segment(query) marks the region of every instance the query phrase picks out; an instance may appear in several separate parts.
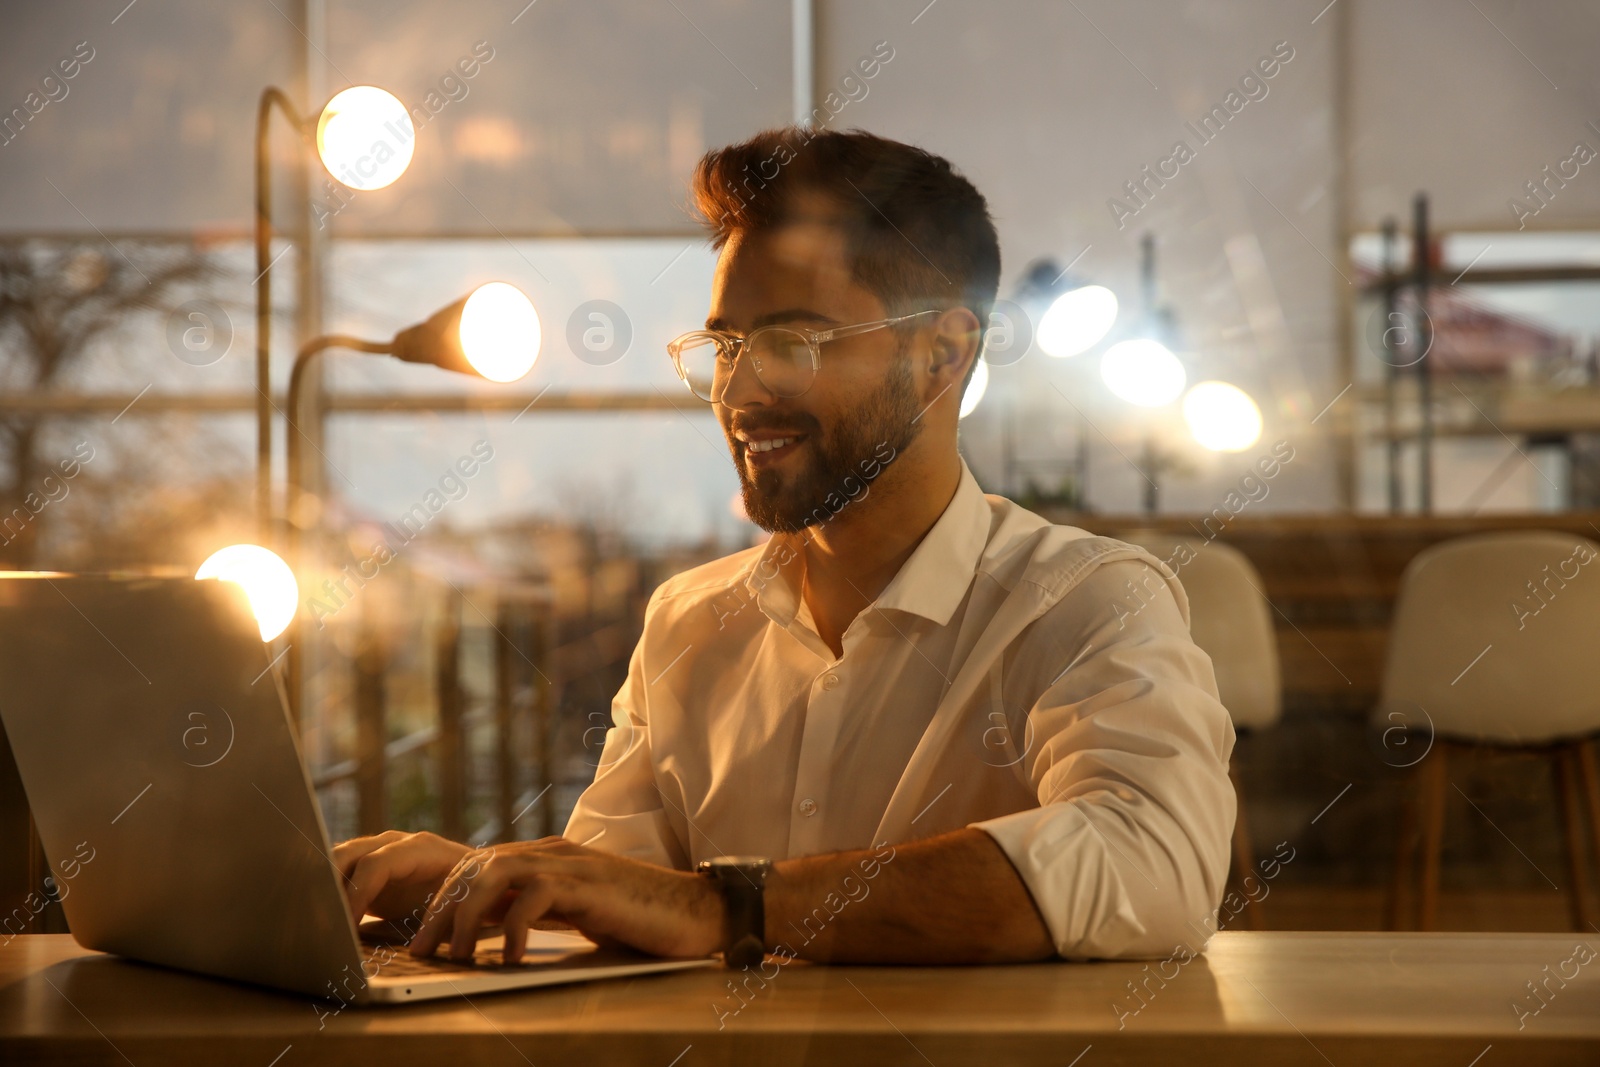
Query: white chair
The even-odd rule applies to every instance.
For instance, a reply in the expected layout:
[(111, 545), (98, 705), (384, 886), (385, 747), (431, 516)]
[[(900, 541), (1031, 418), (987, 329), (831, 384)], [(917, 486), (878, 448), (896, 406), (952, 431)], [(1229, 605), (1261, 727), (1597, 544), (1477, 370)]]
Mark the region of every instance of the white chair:
[(1407, 727), (1427, 753), (1415, 760), (1412, 786), (1405, 801), (1393, 880), (1386, 909), (1387, 927), (1399, 928), (1419, 815), (1424, 856), (1415, 920), (1418, 929), (1432, 929), (1436, 917), (1450, 755), (1488, 749), (1537, 753), (1551, 758), (1565, 835), (1571, 919), (1575, 930), (1590, 929), (1579, 798), (1580, 786), (1587, 794), (1596, 852), (1600, 857), (1600, 775), (1596, 774), (1592, 737), (1600, 728), (1600, 657), (1593, 644), (1600, 629), (1600, 544), (1578, 535), (1539, 531), (1471, 535), (1433, 546), (1414, 558), (1403, 574), (1390, 635), (1380, 701), (1374, 712), (1374, 726), (1390, 733)]
[[(1118, 537), (1149, 550), (1176, 572), (1190, 602), (1191, 638), (1212, 659), (1220, 698), (1230, 714), (1237, 734), (1272, 727), (1282, 718), (1282, 697), (1279, 659), (1271, 615), (1260, 574), (1242, 552), (1222, 542), (1132, 530)], [(1230, 773), (1239, 803), (1233, 838), (1233, 863), (1229, 878), (1230, 885), (1242, 889), (1242, 878), (1255, 867), (1242, 787), (1234, 761), (1230, 760)], [(1246, 925), (1256, 930), (1265, 926), (1260, 902), (1245, 911)]]

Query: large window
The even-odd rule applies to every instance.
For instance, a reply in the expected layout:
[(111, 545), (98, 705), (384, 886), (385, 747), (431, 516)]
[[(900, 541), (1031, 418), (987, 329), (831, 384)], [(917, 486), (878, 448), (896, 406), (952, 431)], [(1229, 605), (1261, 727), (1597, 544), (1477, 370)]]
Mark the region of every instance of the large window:
[[(1421, 509), (1424, 464), (1431, 466), (1433, 510), (1441, 512), (1547, 511), (1600, 506), (1600, 445), (1600, 234), (1585, 232), (1529, 233), (1451, 233), (1438, 242), (1424, 316), (1418, 311), (1413, 282), (1413, 251), (1403, 237), (1387, 250), (1381, 234), (1364, 234), (1352, 241), (1352, 257), (1367, 287), (1354, 321), (1362, 445), (1361, 505), (1365, 510)], [(1386, 291), (1381, 283), (1386, 262), (1399, 284)]]

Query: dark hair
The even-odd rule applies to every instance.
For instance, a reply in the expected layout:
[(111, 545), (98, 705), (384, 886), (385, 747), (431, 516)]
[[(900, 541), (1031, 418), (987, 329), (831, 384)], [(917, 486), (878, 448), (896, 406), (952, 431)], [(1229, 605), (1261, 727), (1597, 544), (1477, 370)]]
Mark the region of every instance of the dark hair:
[[(806, 215), (807, 201), (823, 200), (827, 221), (843, 230), (854, 280), (880, 298), (891, 317), (934, 307), (969, 307), (985, 331), (1000, 279), (1000, 252), (996, 231), (983, 195), (946, 160), (925, 150), (858, 130), (830, 131), (793, 126), (765, 130), (744, 142), (712, 150), (699, 161), (691, 183), (695, 210), (710, 232), (713, 247), (720, 248), (736, 233), (771, 229)], [(976, 357), (968, 370), (968, 381), (977, 365)]]

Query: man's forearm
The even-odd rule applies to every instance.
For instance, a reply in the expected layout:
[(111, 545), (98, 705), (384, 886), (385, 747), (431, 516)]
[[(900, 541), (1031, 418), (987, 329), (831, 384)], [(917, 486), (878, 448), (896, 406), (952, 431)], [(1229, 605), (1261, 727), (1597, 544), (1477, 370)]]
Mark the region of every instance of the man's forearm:
[(1043, 959), (1055, 954), (1052, 939), (1022, 880), (1001, 848), (984, 831), (968, 828), (913, 843), (780, 861), (768, 878), (766, 894), (766, 939), (769, 947), (787, 946), (797, 957), (820, 961), (875, 963), (1000, 963)]

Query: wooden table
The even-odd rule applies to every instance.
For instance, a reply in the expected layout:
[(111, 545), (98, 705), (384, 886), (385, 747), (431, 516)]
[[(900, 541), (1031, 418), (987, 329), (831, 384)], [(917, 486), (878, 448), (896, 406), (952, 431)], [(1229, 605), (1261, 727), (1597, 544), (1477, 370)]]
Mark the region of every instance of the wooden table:
[[(0, 1063), (219, 1064), (290, 1067), (312, 1064), (504, 1064), (699, 1067), (710, 1064), (851, 1064), (892, 1065), (1035, 1064), (1070, 1067), (1157, 1063), (1190, 1067), (1267, 1064), (1493, 1067), (1541, 1064), (1600, 1064), (1600, 957), (1570, 964), (1579, 935), (1223, 932), (1203, 957), (1163, 968), (1170, 981), (1151, 977), (1142, 1009), (1126, 987), (1150, 973), (1139, 963), (1052, 964), (974, 968), (866, 968), (789, 964), (719, 1029), (716, 1004), (732, 1005), (723, 971), (707, 970), (393, 1008), (347, 1009), (322, 1026), (309, 1000), (152, 968), (81, 950), (65, 935), (21, 936), (0, 950)], [(1570, 979), (1549, 978), (1545, 1006), (1519, 1021), (1514, 1002), (1539, 1007), (1525, 984), (1564, 968)]]

